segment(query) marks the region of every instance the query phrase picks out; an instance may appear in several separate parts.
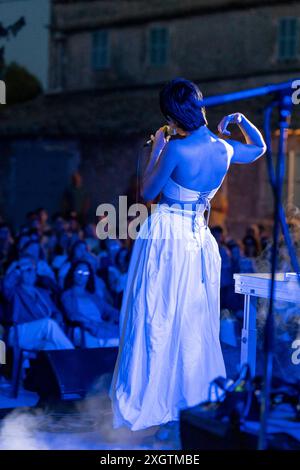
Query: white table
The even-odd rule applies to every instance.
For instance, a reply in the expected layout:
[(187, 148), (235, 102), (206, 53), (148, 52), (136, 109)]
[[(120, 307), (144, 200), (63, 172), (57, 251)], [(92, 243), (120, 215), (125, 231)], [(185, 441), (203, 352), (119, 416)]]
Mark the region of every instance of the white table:
[[(250, 274), (245, 273), (241, 274), (234, 274), (235, 286), (235, 292), (244, 295), (244, 313), (242, 334), (241, 343), (241, 364), (249, 363), (252, 375), (255, 376), (256, 358), (256, 350), (257, 332), (256, 328), (257, 306), (257, 297), (268, 298), (270, 297), (271, 274), (267, 273), (258, 273)], [(295, 280), (287, 279), (286, 273), (277, 273), (275, 279), (275, 290), (274, 300), (285, 301), (300, 304), (300, 286), (296, 279)]]

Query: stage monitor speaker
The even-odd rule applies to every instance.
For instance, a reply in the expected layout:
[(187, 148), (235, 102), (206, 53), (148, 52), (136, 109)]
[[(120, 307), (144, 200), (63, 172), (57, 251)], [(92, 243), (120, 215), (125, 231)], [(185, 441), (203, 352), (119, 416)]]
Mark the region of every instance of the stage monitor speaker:
[(69, 350), (54, 350), (42, 351), (39, 353), (36, 361), (32, 368), (31, 374), (34, 387), (43, 401), (48, 400), (71, 400), (83, 398), (95, 388), (99, 382), (101, 376), (105, 374), (112, 375), (117, 357), (118, 347), (104, 348), (79, 349)]
[[(220, 450), (256, 450), (258, 445), (258, 433), (253, 430), (253, 421), (249, 422), (251, 428), (247, 430), (247, 422), (237, 429), (230, 424), (229, 418), (216, 419), (203, 413), (203, 407), (198, 406), (181, 411), (180, 416), (180, 430), (181, 446), (182, 450), (196, 451), (207, 450), (211, 451)], [(267, 434), (267, 449), (271, 451), (276, 450), (300, 450), (300, 442), (296, 435), (288, 434), (289, 427), (282, 423), (276, 426), (277, 430), (273, 433)], [(296, 428), (293, 427), (294, 434)], [(282, 430), (279, 432), (280, 426)], [(257, 428), (259, 424), (257, 421)]]
[(248, 435), (239, 431), (230, 424), (229, 420), (218, 420), (204, 415), (201, 406), (197, 406), (181, 411), (180, 416), (180, 431), (182, 450), (226, 450), (249, 449), (256, 449), (257, 443), (257, 437), (252, 435)]

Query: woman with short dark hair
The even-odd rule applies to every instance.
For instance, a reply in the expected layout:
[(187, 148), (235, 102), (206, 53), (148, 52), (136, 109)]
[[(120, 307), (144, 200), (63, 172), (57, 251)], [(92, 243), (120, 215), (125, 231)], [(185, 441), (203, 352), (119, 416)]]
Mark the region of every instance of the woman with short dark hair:
[(162, 112), (167, 120), (171, 137), (165, 135), (164, 128), (160, 128), (155, 135), (150, 153), (143, 175), (141, 194), (146, 201), (154, 200), (162, 191), (162, 196), (155, 210), (143, 223), (134, 244), (125, 288), (120, 316), (121, 336), (119, 352), (110, 393), (113, 405), (115, 427), (125, 425), (135, 430), (178, 420), (180, 409), (193, 406), (207, 399), (210, 382), (218, 376), (225, 376), (225, 368), (219, 338), (220, 294), (221, 259), (216, 241), (210, 231), (208, 224), (210, 201), (220, 187), (231, 163), (250, 163), (264, 154), (266, 148), (261, 133), (243, 114), (235, 113), (224, 117), (218, 127), (220, 134), (229, 135), (228, 124), (237, 124), (245, 137), (246, 143), (223, 139), (208, 129), (200, 91), (196, 84), (179, 78), (168, 83), (160, 92), (160, 104)]
[(198, 129), (200, 126), (207, 125), (207, 121), (204, 107), (201, 106), (201, 102), (203, 98), (202, 93), (196, 84), (185, 79), (181, 78), (177, 78), (166, 84), (166, 85), (161, 91), (159, 97), (161, 111), (167, 120), (173, 120), (182, 130), (191, 131)]
[(71, 266), (65, 280), (65, 290), (62, 295), (61, 301), (68, 319), (80, 323), (84, 330), (85, 343), (86, 347), (103, 347), (118, 346), (119, 341), (117, 324), (119, 317), (119, 312), (98, 296), (95, 287), (95, 278), (92, 267), (86, 260), (77, 260)]

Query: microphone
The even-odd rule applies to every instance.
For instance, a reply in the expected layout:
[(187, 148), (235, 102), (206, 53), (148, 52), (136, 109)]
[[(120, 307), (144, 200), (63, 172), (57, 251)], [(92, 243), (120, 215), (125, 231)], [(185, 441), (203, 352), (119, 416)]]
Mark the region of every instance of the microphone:
[(153, 140), (151, 139), (149, 140), (145, 143), (144, 143), (143, 147), (148, 147), (152, 145)]
[[(162, 128), (164, 135), (166, 139), (171, 136), (176, 134), (176, 131), (169, 126), (168, 125), (164, 125)], [(153, 136), (142, 146), (147, 147), (148, 147), (152, 145), (154, 137)]]

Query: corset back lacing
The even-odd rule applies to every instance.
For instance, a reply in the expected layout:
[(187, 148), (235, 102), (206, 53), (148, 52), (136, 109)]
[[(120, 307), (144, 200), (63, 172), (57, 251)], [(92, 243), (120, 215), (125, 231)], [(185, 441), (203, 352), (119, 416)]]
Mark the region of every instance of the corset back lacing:
[[(194, 213), (193, 218), (193, 235), (194, 239), (198, 242), (197, 240), (196, 233), (200, 234), (199, 235), (200, 241), (200, 246), (198, 245), (200, 249), (201, 253), (201, 280), (204, 284), (205, 266), (205, 260), (204, 255), (203, 244), (199, 222), (197, 217), (198, 213), (199, 204), (204, 206), (203, 215), (205, 222), (205, 230), (207, 230), (208, 226), (211, 209), (211, 205), (210, 200), (208, 196), (211, 192), (203, 192), (199, 195), (196, 207), (198, 207)], [(207, 210), (207, 218), (204, 214)]]
[[(209, 191), (210, 192), (201, 192), (198, 197), (196, 201), (190, 201), (176, 200), (167, 196), (163, 193), (159, 204), (165, 204), (169, 205), (172, 212), (181, 212), (190, 214), (192, 217), (192, 227), (193, 237), (196, 243), (197, 249), (200, 249), (201, 261), (201, 280), (203, 284), (205, 281), (205, 259), (204, 255), (203, 242), (201, 234), (201, 227), (205, 226), (206, 231), (208, 228), (208, 226), (211, 209), (211, 205), (209, 196), (213, 192)], [(199, 214), (204, 220), (204, 225), (199, 225)], [(172, 207), (173, 204), (182, 206), (182, 209), (177, 207)], [(207, 210), (207, 217), (205, 217), (205, 213)]]

